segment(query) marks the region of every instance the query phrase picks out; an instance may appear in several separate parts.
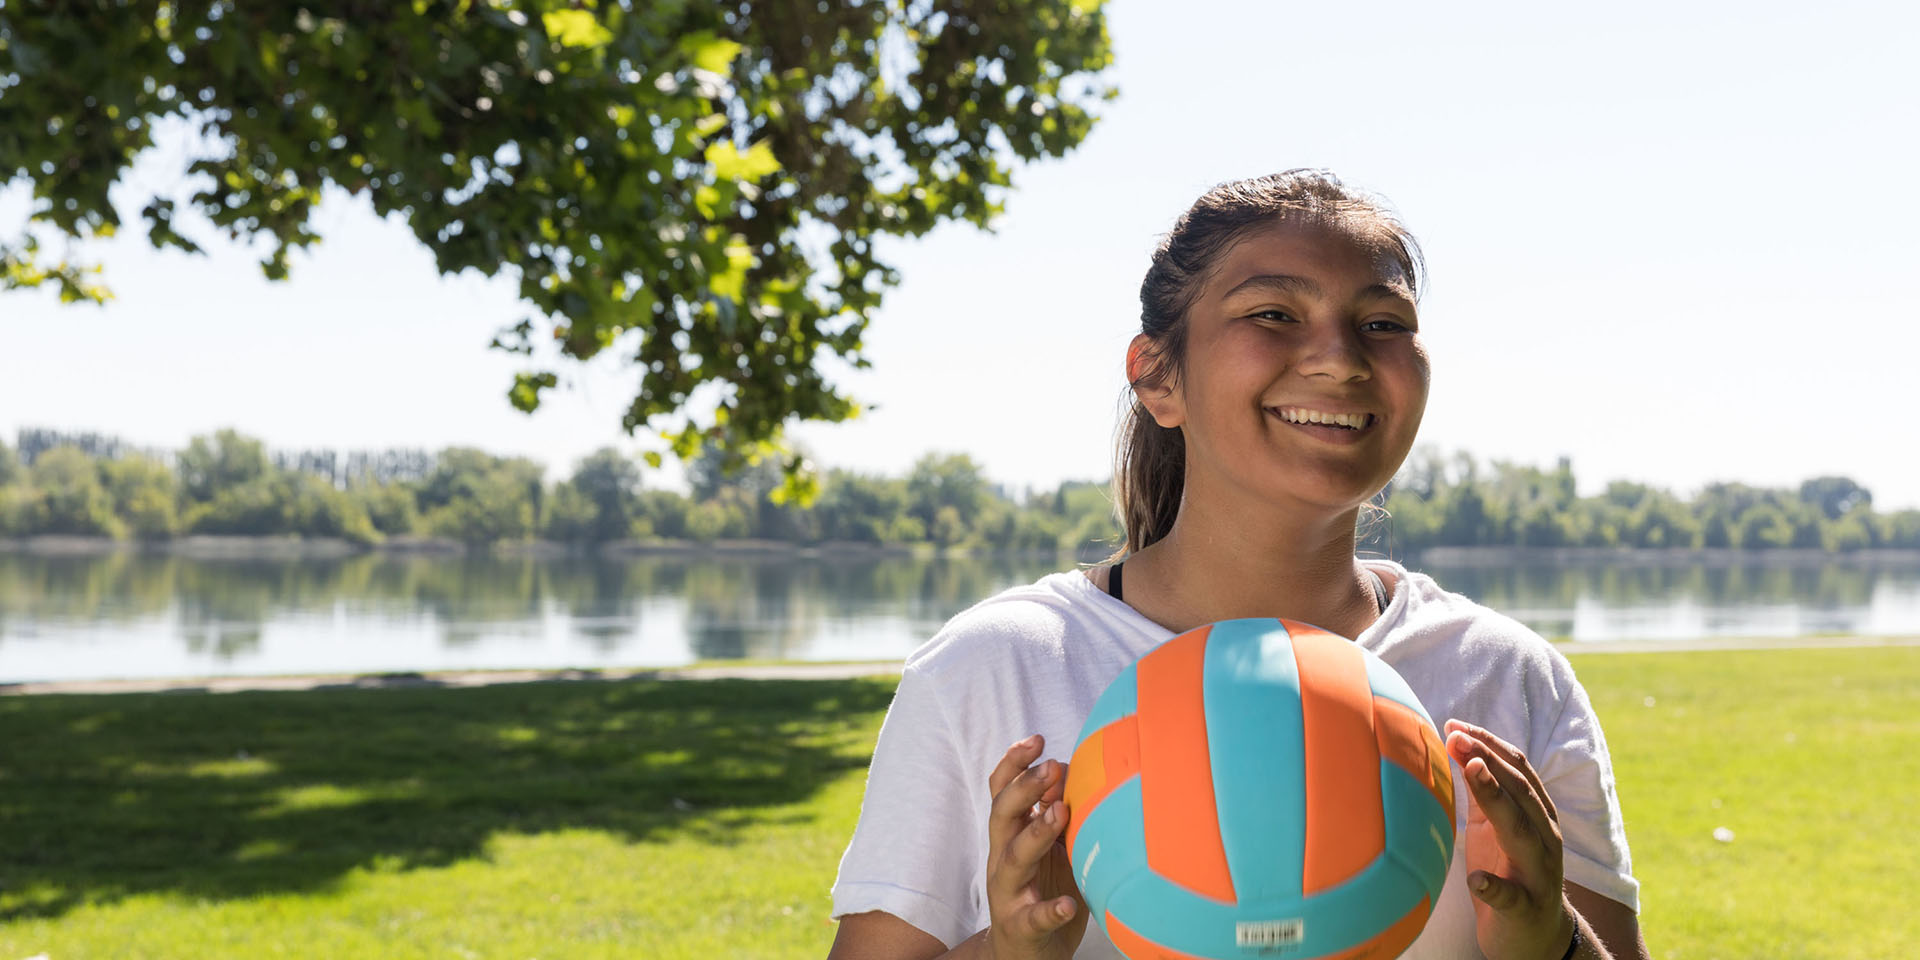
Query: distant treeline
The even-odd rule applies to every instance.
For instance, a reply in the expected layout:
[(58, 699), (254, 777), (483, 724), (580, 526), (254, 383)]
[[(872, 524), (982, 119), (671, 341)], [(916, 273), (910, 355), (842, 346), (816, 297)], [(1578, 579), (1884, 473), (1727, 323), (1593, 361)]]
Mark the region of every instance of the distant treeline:
[(1016, 500), (964, 454), (926, 454), (904, 478), (830, 470), (821, 479), (819, 497), (807, 507), (774, 500), (782, 473), (772, 461), (725, 474), (717, 457), (701, 456), (688, 465), (689, 494), (644, 488), (641, 462), (610, 448), (576, 462), (570, 478), (546, 485), (543, 465), (525, 458), (499, 457), (480, 450), (270, 453), (261, 441), (228, 430), (195, 438), (180, 452), (141, 450), (103, 435), (22, 430), (16, 450), (0, 442), (0, 536), (71, 535), (160, 540), (186, 535), (335, 537), (370, 546), (394, 537), (444, 537), (475, 546), (540, 539), (584, 546), (626, 540), (761, 539), (807, 543), (835, 541), (1009, 550), (1070, 551), (1097, 549), (1117, 533), (1104, 484), (1068, 481), (1049, 493)]
[(1390, 521), (1361, 521), (1370, 546), (1396, 555), (1436, 546), (1482, 546), (1725, 549), (1807, 549), (1848, 552), (1871, 548), (1920, 549), (1920, 509), (1875, 514), (1870, 491), (1850, 478), (1830, 475), (1808, 479), (1796, 489), (1764, 488), (1731, 482), (1710, 483), (1688, 500), (1663, 489), (1629, 481), (1613, 481), (1598, 496), (1578, 497), (1571, 463), (1563, 457), (1552, 470), (1501, 462), (1485, 465), (1462, 453), (1447, 458), (1433, 451), (1417, 450), (1387, 490), (1385, 505)]
[[(578, 461), (568, 479), (547, 485), (540, 463), (471, 449), (269, 453), (262, 442), (228, 430), (195, 438), (180, 452), (141, 450), (107, 436), (23, 429), (14, 448), (0, 441), (0, 538), (57, 534), (152, 540), (194, 535), (337, 537), (369, 546), (393, 537), (441, 537), (475, 546), (539, 539), (588, 546), (615, 541), (757, 539), (803, 543), (842, 541), (997, 550), (1104, 552), (1120, 538), (1106, 483), (1075, 481), (1019, 497), (994, 484), (967, 455), (927, 453), (901, 478), (829, 469), (811, 506), (776, 501), (780, 470), (771, 462), (726, 475), (715, 457), (701, 456), (687, 466), (689, 493), (644, 488), (641, 461), (609, 448)], [(1597, 496), (1579, 497), (1570, 463), (1564, 458), (1551, 470), (1417, 450), (1383, 497), (1386, 516), (1363, 516), (1364, 546), (1398, 556), (1435, 546), (1601, 547), (1860, 550), (1871, 548), (1920, 549), (1920, 510), (1874, 513), (1870, 492), (1848, 477), (1807, 479), (1796, 491), (1716, 482), (1689, 499), (1643, 484), (1616, 480)]]

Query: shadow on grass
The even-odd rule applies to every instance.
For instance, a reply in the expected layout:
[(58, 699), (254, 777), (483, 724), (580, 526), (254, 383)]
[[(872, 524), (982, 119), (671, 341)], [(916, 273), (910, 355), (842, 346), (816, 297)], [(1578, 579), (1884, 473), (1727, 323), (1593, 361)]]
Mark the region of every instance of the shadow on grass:
[(759, 681), (720, 680), (521, 684), (462, 689), (330, 689), (291, 693), (8, 697), (0, 700), (0, 920), (57, 916), (81, 904), (154, 891), (218, 899), (324, 890), (353, 868), (436, 866), (476, 857), (495, 833), (597, 828), (640, 842), (686, 837), (726, 845), (741, 827), (795, 819), (780, 807), (805, 801), (832, 780), (867, 764), (874, 731), (892, 695), (893, 680)]

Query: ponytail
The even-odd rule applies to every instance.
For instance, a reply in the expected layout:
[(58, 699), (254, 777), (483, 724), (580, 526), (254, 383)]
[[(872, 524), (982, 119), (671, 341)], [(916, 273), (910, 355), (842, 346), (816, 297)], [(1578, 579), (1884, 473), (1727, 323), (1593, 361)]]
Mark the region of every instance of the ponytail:
[(1167, 536), (1178, 514), (1183, 490), (1185, 462), (1184, 435), (1178, 428), (1162, 428), (1129, 389), (1124, 399), (1130, 403), (1122, 422), (1114, 474), (1114, 499), (1119, 508), (1125, 537), (1121, 547), (1108, 559), (1117, 560)]

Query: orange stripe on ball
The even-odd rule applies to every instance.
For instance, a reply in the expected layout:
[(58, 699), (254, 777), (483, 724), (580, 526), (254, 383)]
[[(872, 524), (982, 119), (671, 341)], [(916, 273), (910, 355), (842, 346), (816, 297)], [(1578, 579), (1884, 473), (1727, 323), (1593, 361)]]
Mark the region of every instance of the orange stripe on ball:
[(1206, 959), (1175, 950), (1147, 939), (1124, 925), (1108, 911), (1105, 915), (1106, 928), (1110, 941), (1130, 960), (1204, 960)]
[(1323, 955), (1315, 960), (1392, 960), (1400, 955), (1418, 936), (1426, 924), (1430, 910), (1430, 901), (1423, 897), (1421, 902), (1384, 931), (1364, 942), (1341, 952)]
[(1138, 722), (1136, 715), (1127, 715), (1089, 734), (1076, 748), (1069, 762), (1069, 773), (1063, 797), (1068, 807), (1069, 819), (1065, 839), (1070, 855), (1085, 815), (1091, 813), (1108, 795), (1139, 772)]
[(1452, 811), (1451, 782), (1443, 755), (1439, 757), (1436, 770), (1436, 754), (1440, 749), (1438, 738), (1424, 718), (1403, 704), (1388, 698), (1375, 696), (1374, 702), (1377, 743), (1383, 758), (1399, 766), (1430, 791), (1450, 816)]
[(1203, 684), (1206, 642), (1212, 628), (1203, 628), (1174, 638), (1143, 657), (1136, 668), (1144, 838), (1149, 868), (1165, 879), (1188, 890), (1225, 903), (1237, 902), (1218, 821), (1206, 724)]
[(1288, 626), (1300, 681), (1306, 793), (1302, 891), (1309, 896), (1345, 881), (1373, 862), (1386, 846), (1379, 771), (1379, 756), (1372, 720), (1374, 698), (1361, 651), (1349, 641), (1318, 630), (1298, 629)]

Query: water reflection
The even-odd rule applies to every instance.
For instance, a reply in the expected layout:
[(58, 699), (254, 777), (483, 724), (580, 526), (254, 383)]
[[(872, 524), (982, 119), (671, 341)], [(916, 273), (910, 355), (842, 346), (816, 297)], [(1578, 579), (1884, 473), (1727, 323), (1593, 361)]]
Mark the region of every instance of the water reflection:
[[(983, 597), (1067, 565), (1051, 558), (918, 559), (905, 557), (797, 558), (787, 556), (570, 558), (367, 555), (333, 559), (211, 560), (121, 553), (97, 557), (42, 557), (0, 553), (0, 682), (41, 679), (246, 673), (353, 672), (501, 667), (604, 667), (670, 665), (697, 659), (865, 659), (902, 657), (954, 614)], [(1920, 634), (1920, 561), (1871, 565), (1534, 564), (1422, 566), (1443, 584), (1513, 616), (1546, 636), (1576, 640), (1671, 639), (1840, 633), (1883, 636)]]
[(1425, 569), (1444, 585), (1510, 615), (1550, 638), (1595, 641), (1630, 639), (1700, 639), (1725, 636), (1784, 637), (1826, 634), (1885, 636), (1920, 634), (1920, 562), (1881, 564), (1816, 563), (1797, 565), (1751, 563), (1730, 565), (1625, 563), (1568, 565), (1427, 565)]

